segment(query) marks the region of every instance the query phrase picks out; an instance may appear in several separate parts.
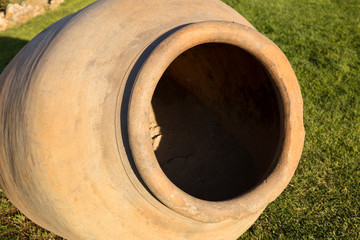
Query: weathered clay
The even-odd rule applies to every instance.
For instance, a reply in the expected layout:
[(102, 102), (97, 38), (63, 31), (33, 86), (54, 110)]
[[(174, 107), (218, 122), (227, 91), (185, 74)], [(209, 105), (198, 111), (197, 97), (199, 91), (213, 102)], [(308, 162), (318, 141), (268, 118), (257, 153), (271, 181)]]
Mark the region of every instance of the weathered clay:
[(269, 203), (282, 192), (295, 172), (302, 150), (304, 135), (302, 116), (302, 99), (297, 81), (289, 62), (276, 45), (259, 33), (238, 13), (218, 0), (158, 0), (148, 1), (118, 0), (103, 0), (61, 20), (46, 29), (25, 46), (0, 76), (0, 185), (11, 201), (27, 216), (38, 224), (67, 239), (235, 239), (250, 227)]

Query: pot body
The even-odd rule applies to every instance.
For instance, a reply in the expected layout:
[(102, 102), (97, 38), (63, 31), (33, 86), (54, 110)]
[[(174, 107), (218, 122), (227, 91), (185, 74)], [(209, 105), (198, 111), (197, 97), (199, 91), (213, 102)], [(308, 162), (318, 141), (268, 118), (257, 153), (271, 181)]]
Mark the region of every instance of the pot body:
[[(129, 106), (130, 99), (138, 94), (134, 87), (140, 84), (139, 76), (145, 64), (164, 41), (176, 44), (175, 34), (196, 24), (214, 23), (214, 28), (223, 24), (236, 24), (237, 28), (256, 34), (254, 28), (239, 14), (218, 0), (173, 0), (136, 1), (128, 0), (99, 0), (84, 9), (57, 22), (46, 29), (25, 46), (1, 74), (0, 81), (1, 114), (0, 119), (1, 144), (0, 153), (0, 185), (11, 201), (28, 217), (41, 226), (68, 239), (235, 239), (250, 227), (270, 201), (275, 199), (287, 184), (295, 170), (301, 153), (303, 138), (301, 95), (293, 73), (284, 72), (283, 77), (289, 79), (287, 85), (290, 103), (281, 100), (281, 94), (277, 94), (280, 120), (283, 109), (295, 112), (291, 124), (279, 120), (280, 132), (292, 131), (291, 144), (284, 147), (285, 136), (279, 140), (281, 146), (292, 153), (287, 155), (290, 165), (283, 172), (287, 177), (283, 179), (274, 174), (282, 185), (275, 190), (269, 185), (262, 185), (268, 178), (260, 179), (251, 189), (240, 194), (253, 203), (255, 197), (245, 194), (263, 188), (271, 193), (263, 197), (267, 200), (247, 209), (246, 204), (234, 213), (217, 213), (214, 209), (228, 206), (228, 200), (199, 202), (199, 208), (206, 209), (192, 214), (176, 202), (164, 199), (167, 190), (159, 194), (146, 177), (140, 161), (136, 161), (139, 154), (132, 146), (142, 146), (131, 138), (134, 121), (127, 122), (129, 111), (141, 112), (141, 108)], [(268, 171), (276, 172), (278, 167), (272, 164)], [(207, 216), (207, 202), (211, 205), (209, 213), (212, 217)]]

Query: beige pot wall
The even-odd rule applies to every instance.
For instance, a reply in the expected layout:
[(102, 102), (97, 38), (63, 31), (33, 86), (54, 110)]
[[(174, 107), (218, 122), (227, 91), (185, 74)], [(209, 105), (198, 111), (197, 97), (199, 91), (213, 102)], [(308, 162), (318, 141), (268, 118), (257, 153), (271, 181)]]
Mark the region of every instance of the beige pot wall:
[[(0, 75), (0, 134), (0, 184), (6, 195), (23, 213), (40, 226), (68, 239), (235, 239), (250, 227), (266, 206), (278, 196), (288, 183), (295, 170), (301, 154), (303, 141), (302, 102), (298, 84), (289, 64), (280, 51), (254, 30), (252, 26), (234, 10), (217, 0), (155, 0), (151, 1), (115, 0), (104, 0), (96, 2), (84, 9), (63, 19), (49, 27), (28, 43)], [(257, 57), (265, 64), (269, 64), (268, 70), (274, 79), (281, 79), (277, 86), (279, 90), (278, 98), (283, 117), (280, 143), (279, 164), (272, 169), (273, 173), (260, 184), (239, 198), (221, 202), (201, 201), (193, 198), (169, 185), (162, 185), (165, 192), (159, 193), (159, 187), (146, 177), (149, 168), (142, 170), (140, 153), (135, 150), (136, 136), (129, 140), (127, 131), (135, 128), (132, 121), (127, 128), (128, 101), (133, 105), (128, 111), (142, 111), (146, 104), (133, 107), (136, 102), (128, 99), (137, 94), (138, 88), (132, 89), (133, 80), (139, 86), (145, 74), (152, 66), (146, 59), (162, 59), (151, 53), (166, 53), (156, 48), (166, 41), (167, 45), (180, 50), (187, 44), (180, 41), (177, 46), (177, 32), (182, 31), (184, 36), (189, 32), (209, 28), (213, 25), (197, 25), (192, 23), (205, 22), (215, 23), (214, 27), (229, 26), (227, 33), (234, 29), (236, 37), (219, 36), (220, 42), (233, 42), (242, 47), (241, 34), (249, 31), (252, 38), (264, 42), (260, 47), (250, 41), (243, 46), (261, 52)], [(179, 199), (166, 199), (167, 190), (179, 195)], [(194, 35), (194, 44), (201, 40), (202, 33), (197, 39)], [(154, 62), (154, 74), (160, 67)], [(143, 153), (149, 150), (139, 144)], [(215, 34), (207, 37), (215, 41)], [(264, 197), (257, 205), (258, 196)], [(155, 77), (147, 82), (156, 83)], [(154, 178), (165, 179), (161, 174)], [(274, 59), (266, 60), (275, 53)], [(151, 86), (144, 91), (153, 91)], [(159, 170), (155, 163), (155, 172)]]

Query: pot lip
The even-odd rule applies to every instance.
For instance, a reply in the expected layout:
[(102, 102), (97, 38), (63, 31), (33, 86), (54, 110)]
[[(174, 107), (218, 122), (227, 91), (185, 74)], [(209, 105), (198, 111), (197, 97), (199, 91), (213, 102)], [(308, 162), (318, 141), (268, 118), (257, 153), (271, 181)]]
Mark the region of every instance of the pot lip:
[[(280, 49), (271, 41), (250, 27), (238, 23), (223, 21), (207, 21), (189, 24), (177, 29), (156, 46), (139, 71), (131, 92), (128, 108), (128, 135), (131, 152), (138, 172), (146, 185), (159, 201), (174, 211), (184, 216), (198, 221), (212, 223), (220, 222), (229, 219), (239, 219), (248, 215), (260, 212), (284, 190), (294, 173), (301, 155), (304, 139), (304, 132), (302, 118), (302, 100), (299, 85), (290, 64)], [(248, 191), (233, 199), (214, 202), (196, 198), (184, 192), (170, 181), (160, 167), (152, 147), (149, 131), (149, 111), (152, 97), (158, 82), (169, 65), (181, 54), (190, 48), (207, 43), (222, 43), (236, 46), (253, 55), (264, 67), (268, 72), (277, 95), (282, 120), (280, 138), (276, 156), (277, 164), (264, 180)]]

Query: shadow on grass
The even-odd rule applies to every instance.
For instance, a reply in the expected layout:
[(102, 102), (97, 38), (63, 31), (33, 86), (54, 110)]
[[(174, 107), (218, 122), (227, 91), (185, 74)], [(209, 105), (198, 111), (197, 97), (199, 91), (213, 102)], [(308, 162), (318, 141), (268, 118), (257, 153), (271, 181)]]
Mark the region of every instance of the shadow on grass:
[(16, 38), (4, 37), (0, 37), (0, 73), (2, 72), (9, 63), (15, 56), (28, 42), (27, 40), (18, 39)]

